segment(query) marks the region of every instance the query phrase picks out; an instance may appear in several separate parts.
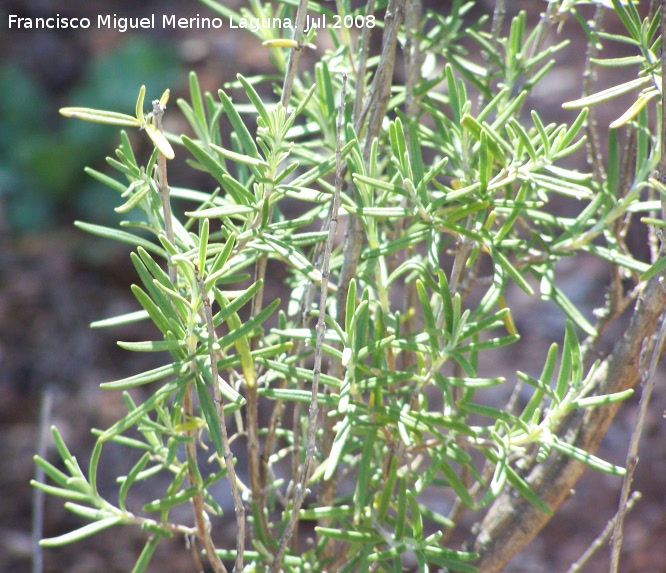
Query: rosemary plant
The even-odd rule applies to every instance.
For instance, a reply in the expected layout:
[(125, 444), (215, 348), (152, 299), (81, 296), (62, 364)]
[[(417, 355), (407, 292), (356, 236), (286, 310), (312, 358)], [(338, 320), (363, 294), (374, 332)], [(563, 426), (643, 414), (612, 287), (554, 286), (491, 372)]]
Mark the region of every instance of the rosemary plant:
[[(618, 476), (625, 471), (593, 455), (616, 409), (638, 381), (640, 345), (653, 334), (666, 297), (656, 277), (666, 264), (655, 249), (652, 262), (637, 259), (626, 246), (627, 229), (635, 213), (659, 211), (665, 178), (656, 176), (662, 144), (649, 119), (650, 105), (661, 93), (658, 11), (641, 20), (634, 3), (594, 1), (596, 11), (618, 14), (628, 33), (620, 38), (588, 26), (579, 2), (551, 1), (532, 30), (521, 12), (507, 22), (502, 0), (491, 18), (469, 19), (473, 3), (453, 0), (443, 13), (424, 12), (420, 1), (371, 0), (355, 10), (350, 0), (327, 2), (250, 0), (238, 13), (215, 0), (202, 2), (230, 22), (277, 18), (294, 23), (290, 40), (271, 27), (247, 28), (268, 50), (279, 84), (241, 76), (215, 93), (202, 93), (196, 74), (189, 75), (190, 98), (167, 108), (168, 90), (146, 115), (142, 87), (133, 113), (64, 107), (65, 116), (137, 128), (147, 133), (155, 147), (150, 157), (136, 157), (125, 131), (111, 164), (120, 179), (88, 170), (126, 200), (116, 211), (133, 214), (121, 229), (77, 222), (84, 231), (129, 244), (139, 283), (131, 287), (141, 310), (100, 323), (107, 327), (142, 320), (152, 321), (161, 334), (158, 340), (118, 343), (129, 352), (160, 352), (165, 365), (101, 386), (124, 394), (128, 413), (107, 429), (94, 430), (98, 440), (85, 469), (73, 457), (56, 429), (52, 430), (64, 467), (35, 458), (54, 484), (34, 483), (90, 523), (59, 537), (42, 540), (45, 547), (69, 543), (109, 527), (139, 526), (148, 539), (133, 572), (144, 571), (163, 538), (183, 535), (214, 571), (364, 572), (405, 570), (496, 571), (538, 531), (566, 496), (585, 465)], [(547, 43), (547, 31), (563, 24), (589, 37), (589, 66), (626, 65), (639, 69), (636, 79), (597, 94), (589, 81), (570, 123), (548, 125), (536, 111), (524, 112), (531, 89), (549, 75), (565, 42)], [(520, 338), (505, 293), (516, 286), (527, 296), (555, 302), (567, 322), (563, 342), (543, 351), (541, 373), (487, 376), (496, 349), (510, 351)], [(558, 260), (583, 252), (605, 260), (613, 277), (607, 304), (595, 322), (571, 301), (558, 283)], [(124, 447), (136, 457), (133, 468), (119, 480), (118, 499), (105, 499), (97, 488), (97, 465), (106, 447)], [(213, 194), (169, 185), (166, 174), (174, 154), (185, 155), (191, 168), (207, 173), (218, 186)], [(599, 334), (643, 293), (631, 323), (609, 359), (591, 361)], [(635, 104), (609, 128), (592, 122), (593, 105), (641, 88)], [(127, 495), (135, 484), (155, 479), (166, 474), (170, 485), (142, 507), (132, 507)], [(462, 548), (449, 542), (467, 508), (487, 512)], [(629, 41), (636, 53), (620, 61), (604, 62), (601, 42)], [(193, 136), (164, 132), (163, 113), (182, 113)], [(577, 214), (561, 218), (549, 208), (553, 195), (576, 200)], [(271, 268), (279, 266), (290, 295), (284, 300), (273, 298)], [(234, 515), (225, 515), (211, 488), (220, 482), (233, 500)], [(590, 170), (572, 170), (564, 160), (588, 152)], [(631, 133), (626, 151), (633, 167), (624, 171), (619, 127)], [(517, 389), (508, 404), (498, 403), (493, 388), (503, 385)], [(192, 518), (183, 522), (171, 515), (181, 504), (190, 506)], [(220, 535), (222, 520), (235, 523), (235, 539)], [(314, 48), (317, 62), (308, 70), (299, 55)], [(608, 130), (609, 152), (601, 152), (599, 130)], [(171, 208), (171, 198), (188, 200), (185, 213)], [(467, 49), (473, 41), (484, 58), (476, 62)], [(150, 390), (139, 402), (131, 395), (138, 385)], [(329, 22), (327, 28), (304, 28), (313, 19)], [(222, 115), (233, 126), (231, 133), (220, 132)], [(378, 52), (371, 51), (371, 37), (382, 38)], [(664, 226), (654, 213), (644, 222)], [(395, 67), (404, 58), (404, 81)]]

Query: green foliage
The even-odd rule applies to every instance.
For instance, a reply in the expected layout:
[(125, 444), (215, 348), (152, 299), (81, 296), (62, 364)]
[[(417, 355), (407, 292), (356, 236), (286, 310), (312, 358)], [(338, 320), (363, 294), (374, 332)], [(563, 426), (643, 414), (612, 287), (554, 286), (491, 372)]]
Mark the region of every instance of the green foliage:
[[(215, 570), (225, 570), (218, 558), (235, 561), (237, 571), (399, 571), (410, 558), (422, 572), (438, 566), (454, 571), (474, 571), (475, 554), (453, 549), (446, 540), (457, 520), (427, 505), (432, 492), (448, 491), (468, 509), (483, 509), (510, 487), (545, 513), (552, 512), (523, 479), (524, 464), (541, 462), (555, 450), (611, 475), (625, 471), (567, 442), (563, 431), (571, 411), (622, 400), (631, 392), (597, 395), (596, 363), (588, 367), (579, 332), (594, 343), (599, 331), (558, 285), (557, 262), (581, 252), (593, 253), (629, 274), (644, 273), (650, 267), (627, 251), (616, 223), (647, 207), (638, 196), (659, 156), (645, 107), (629, 119), (646, 141), (636, 147), (636, 171), (630, 190), (620, 195), (610, 163), (606, 180), (566, 167), (564, 160), (584, 148), (587, 108), (569, 124), (549, 124), (535, 111), (521, 116), (529, 92), (548, 73), (562, 44), (540, 49), (546, 18), (530, 32), (523, 12), (513, 19), (507, 36), (491, 33), (486, 19), (465, 27), (463, 17), (473, 4), (454, 1), (447, 15), (427, 13), (428, 31), (396, 29), (401, 46), (418, 54), (415, 80), (382, 98), (379, 78), (392, 72), (391, 55), (361, 59), (363, 38), (329, 28), (333, 47), (321, 51), (313, 73), (292, 74), (283, 48), (271, 52), (278, 77), (284, 77), (291, 97), (279, 102), (263, 88), (274, 78), (238, 78), (216, 94), (202, 93), (196, 75), (190, 74), (190, 99), (177, 102), (194, 135), (162, 134), (158, 115), (145, 114), (142, 87), (134, 114), (67, 107), (62, 113), (89, 120), (147, 128), (156, 147), (150, 158), (136, 158), (126, 134), (110, 163), (120, 174), (119, 181), (90, 170), (126, 201), (117, 211), (135, 215), (119, 229), (79, 222), (81, 229), (134, 246), (132, 259), (141, 283), (131, 287), (142, 310), (95, 324), (106, 327), (149, 318), (159, 330), (160, 340), (118, 343), (129, 351), (163, 353), (165, 365), (102, 386), (123, 391), (142, 385), (150, 395), (138, 404), (126, 392), (127, 414), (99, 435), (86, 475), (53, 430), (65, 470), (36, 458), (56, 485), (34, 484), (47, 492), (67, 498), (67, 507), (93, 523), (44, 544), (64, 544), (117, 524), (140, 524), (150, 535), (134, 571), (144, 571), (162, 536), (193, 535), (206, 550)], [(496, 350), (510, 349), (520, 338), (504, 295), (514, 286), (527, 295), (555, 302), (567, 320), (563, 344), (550, 346), (539, 378), (518, 371), (517, 379), (532, 389), (526, 402), (510, 408), (488, 401), (492, 388), (516, 382), (485, 374)], [(100, 497), (95, 482), (100, 454), (110, 441), (142, 455), (120, 484), (117, 504)], [(165, 185), (169, 140), (194, 169), (208, 173), (219, 186), (213, 194)], [(218, 480), (228, 484), (234, 497), (239, 538), (236, 549), (212, 543), (222, 509), (209, 490)], [(636, 22), (631, 4), (612, 3), (641, 52), (635, 62), (652, 68), (654, 21)], [(249, 15), (295, 18), (294, 2), (284, 1), (276, 7), (253, 0), (238, 13), (211, 0), (204, 4), (236, 20)], [(158, 473), (170, 475), (166, 492), (137, 511), (127, 506), (130, 487)], [(382, 2), (355, 11), (343, 0), (334, 11), (314, 3), (312, 13), (365, 18), (370, 14), (389, 37), (392, 22), (380, 23)], [(284, 275), (290, 294), (287, 300), (269, 299), (267, 261)], [(316, 542), (304, 550), (289, 542), (296, 522), (315, 522)], [(558, 217), (549, 210), (553, 195), (573, 199), (580, 210), (576, 216)], [(170, 511), (181, 504), (193, 505), (194, 526), (171, 521)], [(643, 79), (577, 102), (585, 106), (651, 81)], [(459, 40), (470, 38), (487, 57), (486, 66), (474, 61)], [(168, 196), (188, 199), (189, 211), (171, 215)], [(248, 456), (250, 476), (235, 475), (234, 457)], [(338, 219), (346, 221), (345, 241), (334, 240)], [(232, 124), (230, 135), (219, 130), (222, 115)], [(258, 404), (273, 414), (268, 420), (258, 418)], [(261, 41), (275, 39), (264, 28), (256, 33)], [(210, 443), (208, 463), (196, 455)], [(286, 403), (294, 408), (293, 422), (283, 414)], [(253, 530), (244, 538), (245, 511)], [(387, 106), (373, 119), (373, 106)], [(292, 468), (287, 481), (275, 478)], [(318, 497), (305, 499), (306, 487)], [(298, 42), (317, 42), (311, 34)]]

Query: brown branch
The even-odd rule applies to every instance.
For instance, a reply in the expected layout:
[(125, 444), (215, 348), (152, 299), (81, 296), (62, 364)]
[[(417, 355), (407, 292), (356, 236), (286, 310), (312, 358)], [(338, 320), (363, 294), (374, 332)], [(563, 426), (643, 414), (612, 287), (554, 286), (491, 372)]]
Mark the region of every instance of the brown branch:
[[(474, 548), (480, 555), (479, 573), (496, 573), (542, 529), (550, 517), (513, 492), (505, 492), (496, 499), (480, 525), (472, 544)], [(593, 394), (607, 394), (622, 391), (636, 386), (640, 380), (639, 357), (643, 341), (655, 334), (660, 315), (666, 303), (666, 291), (657, 278), (653, 278), (645, 287), (637, 303), (635, 312), (622, 340), (616, 344), (611, 355), (601, 363), (594, 375), (595, 387)], [(545, 462), (531, 469), (526, 478), (531, 488), (551, 509), (556, 510), (570, 494), (572, 488), (587, 466), (558, 452), (552, 452)], [(595, 452), (609, 425), (620, 407), (620, 402), (583, 410), (577, 410), (563, 420), (559, 433), (566, 442), (591, 453)]]

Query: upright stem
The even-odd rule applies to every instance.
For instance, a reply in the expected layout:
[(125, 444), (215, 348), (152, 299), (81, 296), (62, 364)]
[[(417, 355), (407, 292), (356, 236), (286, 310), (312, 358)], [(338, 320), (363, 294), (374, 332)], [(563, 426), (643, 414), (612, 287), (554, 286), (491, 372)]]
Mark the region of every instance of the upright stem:
[(321, 269), (321, 286), (320, 305), (316, 331), (316, 337), (311, 398), (309, 410), (308, 433), (305, 459), (303, 465), (299, 482), (296, 487), (290, 519), (280, 539), (279, 547), (269, 573), (277, 573), (281, 568), (281, 563), (287, 546), (293, 533), (299, 512), (307, 492), (307, 482), (310, 476), (310, 470), (316, 450), (316, 440), (318, 416), (318, 394), (322, 363), (323, 347), (325, 332), (326, 303), (327, 299), (329, 276), (329, 268), (333, 247), (334, 240), (337, 233), (338, 213), (342, 183), (342, 169), (341, 146), (343, 117), (345, 104), (347, 75), (344, 75), (341, 92), (341, 100), (338, 111), (336, 155), (335, 188), (327, 240), (323, 257)]
[[(196, 278), (202, 301), (209, 339), (209, 354), (214, 402), (216, 406), (218, 421), (222, 437), (224, 460), (235, 509), (237, 524), (237, 541), (236, 559), (233, 571), (239, 573), (243, 570), (245, 535), (245, 509), (240, 494), (237, 477), (235, 470), (233, 454), (230, 448), (228, 435), (223, 408), (222, 398), (219, 386), (219, 375), (215, 346), (216, 337), (214, 327), (210, 300), (206, 291), (204, 280), (199, 274), (199, 269), (196, 269)], [(221, 561), (214, 551), (211, 540), (211, 548), (206, 547), (209, 559), (214, 567), (217, 562), (222, 565)], [(211, 539), (208, 532), (205, 539)]]
[[(170, 190), (167, 178), (167, 157), (159, 150), (157, 162), (158, 189), (162, 202), (165, 231), (166, 238), (172, 245), (175, 244), (174, 237), (172, 213), (170, 202)], [(160, 100), (153, 100), (153, 114), (155, 121), (155, 125), (158, 131), (163, 132), (162, 118), (167, 106), (162, 104)], [(175, 286), (177, 279), (177, 269), (172, 263), (170, 254), (168, 256), (168, 271), (170, 280)]]

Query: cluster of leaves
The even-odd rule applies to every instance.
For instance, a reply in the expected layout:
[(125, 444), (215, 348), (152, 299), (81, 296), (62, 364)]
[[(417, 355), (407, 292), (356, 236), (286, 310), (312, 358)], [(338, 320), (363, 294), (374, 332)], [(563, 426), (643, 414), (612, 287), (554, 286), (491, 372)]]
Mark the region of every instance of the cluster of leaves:
[[(127, 199), (119, 212), (142, 211), (120, 230), (82, 222), (82, 229), (136, 247), (131, 256), (142, 284), (131, 287), (143, 310), (97, 324), (106, 327), (149, 318), (161, 332), (160, 340), (119, 344), (130, 351), (167, 353), (165, 366), (102, 385), (125, 393), (128, 414), (99, 435), (86, 475), (55, 432), (65, 473), (43, 459), (37, 460), (56, 485), (35, 484), (46, 491), (69, 499), (67, 507), (94, 523), (43, 543), (57, 546), (117, 524), (139, 524), (152, 534), (134, 570), (144, 570), (162, 536), (197, 536), (211, 556), (199, 518), (222, 516), (221, 504), (210, 493), (212, 484), (226, 480), (243, 492), (242, 507), (235, 506), (239, 524), (246, 506), (253, 527), (250, 552), (240, 526), (236, 549), (215, 549), (218, 556), (248, 570), (331, 571), (399, 570), (411, 558), (423, 572), (432, 566), (472, 572), (474, 554), (449, 548), (446, 542), (460, 512), (446, 515), (426, 503), (431, 491), (450, 490), (460, 505), (480, 510), (510, 486), (546, 513), (552, 511), (530, 489), (519, 469), (529, 459), (543, 460), (553, 448), (604, 472), (619, 474), (624, 471), (564, 441), (560, 424), (572, 410), (624, 399), (628, 393), (594, 396), (594, 365), (587, 369), (575, 328), (594, 339), (598, 331), (556, 284), (556, 262), (583, 250), (636, 274), (649, 268), (632, 257), (614, 231), (613, 222), (643, 208), (637, 195), (659, 155), (649, 134), (646, 108), (640, 111), (635, 187), (618, 197), (619, 173), (610, 171), (604, 182), (559, 164), (584, 145), (585, 110), (569, 125), (546, 124), (535, 110), (526, 125), (519, 116), (530, 90), (549, 72), (560, 45), (542, 49), (544, 20), (529, 34), (523, 12), (514, 18), (506, 38), (488, 31), (485, 19), (468, 28), (463, 18), (472, 5), (455, 0), (447, 15), (427, 13), (428, 33), (401, 29), (397, 40), (418, 53), (418, 80), (407, 89), (395, 85), (376, 133), (360, 110), (372, 97), (373, 75), (391, 56), (358, 61), (364, 36), (330, 28), (332, 45), (314, 66), (314, 75), (295, 76), (289, 102), (268, 103), (255, 87), (263, 78), (239, 79), (216, 94), (202, 94), (195, 74), (190, 75), (190, 100), (177, 102), (194, 136), (165, 134), (144, 114), (142, 89), (134, 117), (107, 111), (68, 109), (66, 115), (145, 128), (157, 147), (146, 163), (139, 162), (125, 133), (111, 165), (126, 178), (121, 182), (94, 170), (88, 172)], [(483, 390), (506, 383), (504, 378), (478, 374), (496, 350), (520, 339), (504, 296), (510, 285), (556, 303), (568, 320), (563, 345), (552, 344), (539, 378), (518, 371), (517, 378), (534, 389), (528, 401), (517, 410), (488, 405)], [(160, 156), (169, 157), (172, 144), (220, 185), (213, 194), (173, 187), (169, 193), (194, 207), (173, 217), (164, 207), (165, 181), (158, 176)], [(118, 504), (109, 503), (96, 489), (96, 471), (103, 446), (110, 441), (143, 453), (129, 473), (121, 478)], [(160, 473), (171, 476), (165, 493), (136, 512), (126, 507), (130, 486)], [(289, 1), (275, 8), (256, 0), (241, 14), (209, 0), (204, 4), (237, 21), (246, 16), (296, 18)], [(265, 302), (264, 281), (268, 259), (285, 274), (290, 300)], [(358, 11), (342, 0), (335, 12), (313, 2), (308, 9), (319, 14), (379, 15), (389, 2), (377, 1)], [(290, 543), (295, 522), (316, 521), (317, 542), (305, 551)], [(576, 199), (581, 208), (576, 218), (557, 217), (548, 211), (553, 194)], [(250, 476), (234, 476), (231, 445), (242, 436), (248, 441), (232, 455), (248, 455)], [(170, 509), (187, 502), (195, 508), (195, 527), (171, 521)], [(460, 42), (463, 36), (473, 39), (488, 59), (483, 67), (472, 61)], [(334, 242), (328, 237), (338, 217), (347, 220), (347, 240)], [(284, 52), (272, 54), (279, 78), (291, 73)], [(150, 384), (151, 395), (137, 405), (126, 391)], [(216, 452), (207, 463), (196, 455), (208, 439)], [(318, 495), (302, 508), (301, 482)], [(234, 130), (226, 138), (219, 128), (223, 115)], [(257, 416), (259, 402), (273, 413), (265, 422)], [(655, 29), (635, 29), (648, 41)], [(259, 40), (271, 40), (266, 29), (258, 29)], [(293, 423), (285, 414), (286, 403), (294, 409)], [(349, 99), (337, 105), (349, 82)], [(324, 356), (322, 370), (317, 368), (317, 352)], [(248, 103), (233, 102), (233, 90)]]

